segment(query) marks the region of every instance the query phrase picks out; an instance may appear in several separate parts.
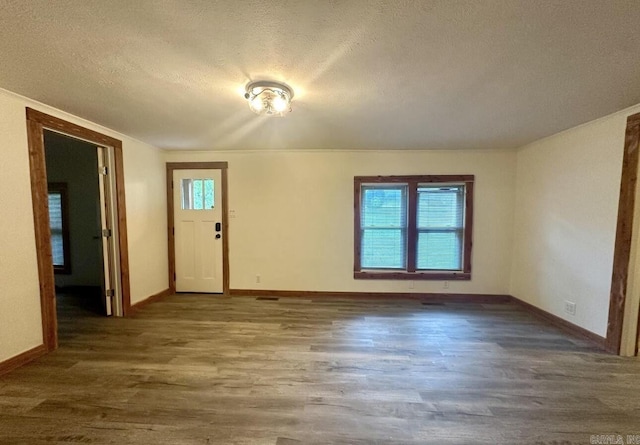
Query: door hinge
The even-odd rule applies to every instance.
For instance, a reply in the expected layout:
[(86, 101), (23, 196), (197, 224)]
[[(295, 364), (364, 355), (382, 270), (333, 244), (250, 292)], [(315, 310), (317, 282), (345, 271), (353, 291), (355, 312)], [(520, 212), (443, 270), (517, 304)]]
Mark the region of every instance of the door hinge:
[(103, 229), (102, 232), (102, 236), (108, 238), (112, 236), (112, 232), (111, 229)]
[(101, 167), (99, 167), (99, 174), (104, 175), (108, 175), (108, 168), (105, 166)]
[(172, 227), (172, 233), (175, 237), (175, 227)]
[(174, 283), (176, 280), (176, 274), (174, 271), (173, 277)]
[(115, 292), (114, 289), (107, 289), (105, 292), (106, 297), (113, 297), (115, 296)]

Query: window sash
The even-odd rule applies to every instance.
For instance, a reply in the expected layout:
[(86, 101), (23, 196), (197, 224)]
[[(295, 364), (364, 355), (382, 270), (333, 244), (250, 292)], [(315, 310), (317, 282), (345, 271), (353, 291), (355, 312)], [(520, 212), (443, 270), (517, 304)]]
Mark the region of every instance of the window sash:
[[(419, 184), (417, 192), (417, 217), (416, 224), (418, 229), (464, 229), (465, 197), (465, 186), (460, 184), (452, 185), (431, 185)], [(431, 210), (426, 210), (422, 213), (422, 206), (431, 204)], [(454, 208), (453, 212), (450, 212), (452, 204)], [(456, 202), (451, 202), (452, 197)]]
[[(473, 205), (473, 175), (444, 175), (446, 176), (354, 177), (354, 188), (356, 200), (356, 233), (354, 260), (354, 278), (423, 279), (471, 279), (471, 241)], [(375, 262), (371, 260), (371, 250), (365, 243), (371, 229), (382, 230), (398, 230), (397, 224), (378, 224), (373, 228), (369, 218), (365, 218), (363, 206), (365, 192), (375, 187), (379, 189), (406, 189), (407, 204), (404, 210), (406, 223), (402, 228), (402, 243), (407, 245), (402, 254), (404, 261), (396, 261), (391, 268), (386, 261)], [(436, 213), (432, 218), (426, 217), (426, 204), (435, 206)], [(440, 245), (441, 252), (425, 251), (426, 244)], [(442, 194), (442, 201), (437, 197)]]
[[(461, 271), (463, 267), (462, 262), (464, 254), (463, 249), (464, 228), (454, 228), (450, 229), (446, 229), (421, 229), (417, 231), (416, 244), (416, 270), (434, 270)], [(449, 235), (453, 233), (454, 237), (444, 241), (454, 242), (455, 247), (448, 251), (442, 253), (436, 252), (432, 249), (426, 248), (426, 252), (420, 249), (420, 240), (428, 237), (421, 237), (422, 234), (428, 235), (439, 234)]]
[[(415, 243), (415, 250), (413, 270), (437, 270), (458, 271), (462, 270), (463, 247), (462, 236), (464, 229), (464, 185), (457, 184), (448, 186), (442, 185), (413, 184), (417, 189), (416, 203), (412, 202), (407, 205), (400, 205), (398, 210), (404, 214), (399, 219), (399, 225), (387, 224), (372, 224), (368, 215), (370, 211), (365, 204), (367, 192), (376, 191), (400, 191), (402, 201), (406, 200), (406, 190), (410, 188), (410, 184), (394, 185), (368, 185), (362, 185), (361, 191), (364, 198), (361, 203), (361, 234), (361, 268), (373, 270), (378, 269), (394, 269), (407, 270), (409, 265), (408, 251), (406, 247), (409, 242)], [(447, 226), (420, 225), (420, 216), (424, 215), (428, 220), (430, 214), (429, 210), (421, 211), (420, 193), (426, 196), (431, 195), (454, 195), (456, 209), (453, 216), (454, 224)], [(421, 233), (448, 233), (455, 232), (459, 235), (453, 240), (455, 245), (452, 250), (439, 254), (446, 259), (434, 258), (433, 252), (420, 249)], [(399, 232), (402, 236), (395, 243), (379, 241), (379, 247), (374, 244), (365, 236), (373, 231)], [(407, 233), (409, 217), (409, 205), (417, 205), (416, 224), (416, 236), (409, 241)], [(376, 263), (373, 257), (379, 257)], [(432, 265), (441, 263), (441, 267)]]
[[(360, 227), (361, 263), (363, 268), (370, 269), (392, 269), (405, 270), (407, 265), (407, 231), (408, 227), (407, 208), (407, 185), (393, 185), (367, 184), (362, 186), (361, 191), (362, 199), (360, 205), (360, 212), (361, 218)], [(376, 213), (376, 209), (382, 209), (382, 212)]]
[[(362, 268), (369, 269), (392, 269), (405, 270), (407, 265), (407, 232), (406, 228), (377, 228), (371, 229), (365, 228), (361, 230), (361, 258)], [(383, 232), (398, 233), (399, 239), (395, 240), (392, 238), (385, 240), (380, 240), (380, 233), (378, 236), (378, 242), (382, 246), (372, 246), (372, 248), (379, 247), (370, 254), (367, 251), (368, 243), (373, 241), (367, 240), (367, 234), (374, 232)], [(377, 264), (372, 262), (374, 256), (378, 260)], [(385, 254), (380, 254), (379, 249), (384, 249)]]
[(463, 244), (465, 203), (465, 184), (418, 184), (417, 195), (416, 237), (415, 239), (416, 247), (415, 264), (416, 270), (438, 270), (459, 271), (463, 270), (464, 242)]

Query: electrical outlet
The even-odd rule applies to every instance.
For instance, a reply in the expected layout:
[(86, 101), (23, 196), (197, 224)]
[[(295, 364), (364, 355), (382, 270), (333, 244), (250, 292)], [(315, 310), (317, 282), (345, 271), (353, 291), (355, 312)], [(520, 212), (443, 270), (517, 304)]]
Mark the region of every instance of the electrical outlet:
[(576, 315), (576, 303), (565, 300), (565, 312), (570, 315)]
[(258, 273), (258, 275), (256, 275), (256, 283), (261, 283), (261, 277)]
[(443, 289), (449, 289), (449, 281), (444, 281), (443, 284)]
[(414, 282), (413, 280), (409, 280), (408, 283), (408, 288), (410, 289), (414, 289)]

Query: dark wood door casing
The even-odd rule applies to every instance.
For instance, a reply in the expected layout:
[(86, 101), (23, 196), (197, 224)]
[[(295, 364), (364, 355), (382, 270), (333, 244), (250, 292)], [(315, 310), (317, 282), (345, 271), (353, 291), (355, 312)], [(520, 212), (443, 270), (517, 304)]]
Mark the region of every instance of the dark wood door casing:
[[(627, 298), (628, 281), (631, 252), (631, 245), (633, 230), (635, 205), (640, 143), (640, 113), (628, 116), (626, 128), (619, 200), (617, 225), (614, 252), (610, 299), (609, 313), (606, 340), (606, 350), (612, 353), (620, 355), (621, 349), (624, 315)], [(636, 337), (636, 356), (638, 352), (638, 341)]]
[(223, 235), (222, 239), (223, 245), (223, 295), (228, 295), (229, 291), (229, 248), (228, 207), (228, 162), (174, 162), (170, 163), (166, 163), (166, 188), (167, 210), (168, 248), (168, 264), (169, 286), (171, 294), (176, 292), (175, 245), (174, 220), (173, 183), (173, 170), (208, 169), (217, 169), (221, 170), (222, 191), (222, 231)]
[(46, 350), (50, 352), (58, 347), (55, 287), (50, 241), (47, 180), (44, 140), (44, 130), (50, 130), (100, 145), (113, 147), (114, 151), (116, 192), (115, 201), (118, 213), (118, 239), (120, 255), (119, 257), (121, 276), (122, 299), (124, 315), (128, 315), (131, 309), (126, 210), (125, 201), (122, 141), (27, 107), (26, 116), (32, 199), (38, 270), (42, 318), (43, 340)]

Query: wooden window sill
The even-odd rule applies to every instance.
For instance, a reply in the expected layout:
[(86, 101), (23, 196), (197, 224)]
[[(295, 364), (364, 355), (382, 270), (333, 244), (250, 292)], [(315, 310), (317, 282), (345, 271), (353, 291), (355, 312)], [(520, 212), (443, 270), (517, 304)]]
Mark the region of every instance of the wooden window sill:
[(394, 280), (444, 280), (455, 281), (453, 280), (467, 281), (471, 280), (471, 272), (455, 271), (437, 271), (431, 272), (419, 271), (415, 272), (397, 271), (354, 271), (354, 279), (371, 279)]

